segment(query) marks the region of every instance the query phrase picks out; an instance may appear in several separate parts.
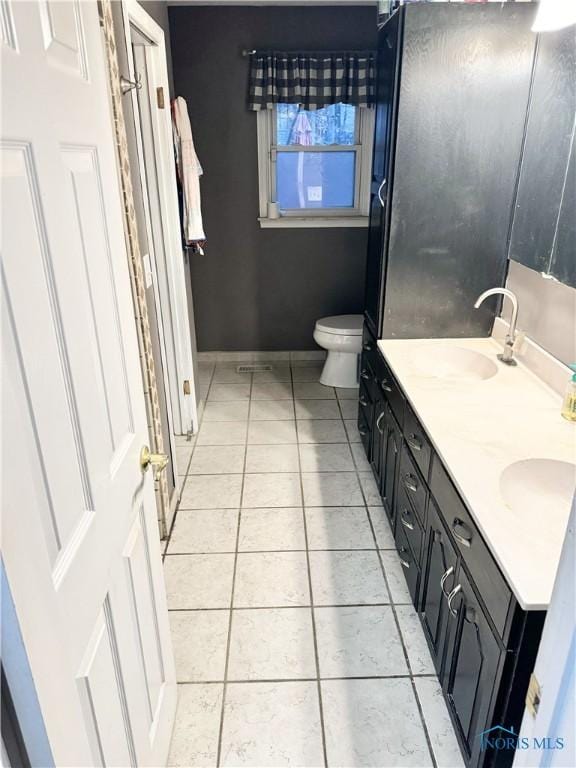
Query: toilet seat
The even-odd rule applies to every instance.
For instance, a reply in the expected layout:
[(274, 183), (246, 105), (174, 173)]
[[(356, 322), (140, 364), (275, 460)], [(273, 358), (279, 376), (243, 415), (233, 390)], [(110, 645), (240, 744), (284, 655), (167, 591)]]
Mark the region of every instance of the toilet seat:
[(361, 336), (363, 328), (363, 315), (338, 315), (321, 318), (316, 322), (316, 329), (322, 332), (336, 335), (357, 336)]

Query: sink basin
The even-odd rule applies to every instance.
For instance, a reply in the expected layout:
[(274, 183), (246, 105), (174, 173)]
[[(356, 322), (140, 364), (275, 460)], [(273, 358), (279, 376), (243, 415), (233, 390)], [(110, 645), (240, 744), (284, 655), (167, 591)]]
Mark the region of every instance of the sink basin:
[(464, 348), (445, 345), (423, 345), (416, 348), (413, 363), (414, 368), (420, 375), (438, 379), (462, 382), (471, 381), (480, 381), (490, 378), (496, 374), (498, 370), (497, 363), (482, 353)]
[(548, 515), (568, 514), (576, 486), (576, 465), (563, 461), (539, 458), (517, 461), (509, 466), (502, 472), (500, 479), (500, 492), (505, 503), (513, 512), (521, 514), (528, 509), (540, 510), (544, 518)]

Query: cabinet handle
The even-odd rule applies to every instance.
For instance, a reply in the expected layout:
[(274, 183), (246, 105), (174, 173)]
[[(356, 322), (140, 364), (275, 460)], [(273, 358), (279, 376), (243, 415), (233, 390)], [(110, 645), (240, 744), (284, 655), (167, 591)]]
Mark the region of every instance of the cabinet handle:
[(359, 402), (363, 407), (367, 407), (368, 405), (368, 403), (365, 397), (364, 396), (360, 396), (359, 398)]
[(441, 578), (440, 582), (441, 590), (445, 597), (448, 598), (449, 594), (445, 591), (444, 586), (446, 581), (454, 572), (454, 567), (450, 566), (444, 573)]
[(418, 482), (416, 478), (410, 473), (406, 473), (403, 478), (403, 483), (405, 488), (413, 492), (418, 492)]
[[(408, 570), (410, 567), (410, 563), (406, 560), (401, 557), (400, 558), (400, 562), (403, 567)], [(402, 553), (406, 551), (405, 548), (402, 548), (401, 551)]]
[(401, 522), (403, 526), (409, 530), (414, 530), (414, 524), (412, 523), (408, 520), (406, 518), (410, 515), (410, 511), (406, 509), (404, 509), (401, 514)]
[(383, 209), (385, 205), (385, 203), (382, 198), (381, 193), (382, 190), (386, 183), (386, 179), (383, 179), (378, 189), (378, 191), (377, 196)]
[(452, 602), (455, 596), (462, 590), (462, 587), (459, 583), (449, 594), (447, 597), (448, 606), (449, 610), (453, 617), (455, 617), (458, 615), (458, 611), (452, 608)]
[(368, 352), (372, 350), (372, 345), (369, 343), (368, 342), (364, 342), (362, 346), (364, 351), (366, 351)]
[(422, 441), (412, 432), (406, 439), (409, 446), (417, 451), (421, 451), (423, 446)]
[(358, 428), (358, 431), (361, 436), (365, 436), (367, 435), (367, 431), (366, 428)]
[(382, 411), (378, 417), (376, 423), (376, 427), (379, 433), (383, 435), (383, 430), (380, 425), (382, 419), (385, 415), (385, 411)]
[(459, 518), (455, 518), (452, 526), (452, 530), (454, 537), (458, 542), (464, 546), (469, 547), (471, 546), (472, 534), (464, 523)]
[(369, 373), (366, 369), (362, 369), (361, 373), (361, 377), (365, 380), (369, 380), (371, 379), (371, 375)]
[(381, 389), (386, 392), (390, 393), (393, 391), (392, 389), (387, 382), (386, 379), (382, 379), (380, 383)]

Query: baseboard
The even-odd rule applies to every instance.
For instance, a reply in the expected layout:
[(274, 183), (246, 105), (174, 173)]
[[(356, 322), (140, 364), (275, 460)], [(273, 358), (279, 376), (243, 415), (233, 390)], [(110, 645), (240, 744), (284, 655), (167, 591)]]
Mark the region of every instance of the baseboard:
[(198, 362), (277, 362), (281, 361), (288, 362), (300, 362), (315, 361), (322, 362), (326, 356), (326, 352), (322, 350), (311, 350), (307, 351), (256, 351), (198, 352)]

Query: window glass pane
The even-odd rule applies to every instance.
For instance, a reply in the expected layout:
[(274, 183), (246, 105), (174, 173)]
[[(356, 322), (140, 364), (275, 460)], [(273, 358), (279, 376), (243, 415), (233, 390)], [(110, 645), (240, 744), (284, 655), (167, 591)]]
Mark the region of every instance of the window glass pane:
[(276, 138), (278, 146), (294, 145), (317, 146), (340, 145), (352, 145), (356, 143), (356, 116), (357, 106), (339, 103), (316, 110), (304, 110), (297, 105), (285, 104), (278, 104), (276, 111)]
[(300, 152), (277, 151), (277, 201), (282, 210), (299, 209), (345, 208), (354, 208), (355, 169), (356, 152), (350, 151), (316, 152), (312, 151)]

